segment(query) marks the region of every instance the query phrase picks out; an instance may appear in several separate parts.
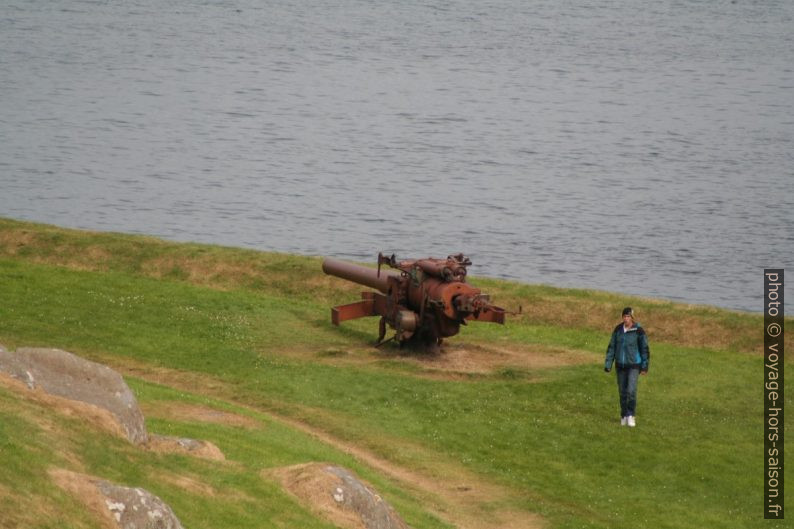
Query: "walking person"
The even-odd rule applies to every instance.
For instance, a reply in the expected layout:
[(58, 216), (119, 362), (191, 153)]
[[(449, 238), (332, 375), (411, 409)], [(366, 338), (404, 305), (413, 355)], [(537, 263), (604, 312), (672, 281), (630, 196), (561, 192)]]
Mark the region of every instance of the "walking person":
[(637, 388), (639, 375), (644, 375), (648, 372), (650, 352), (646, 333), (639, 323), (634, 320), (634, 310), (630, 307), (625, 307), (622, 312), (622, 322), (617, 325), (613, 331), (607, 348), (604, 369), (607, 373), (611, 371), (614, 361), (616, 365), (617, 381), (620, 401), (621, 425), (632, 427), (636, 426), (636, 420)]

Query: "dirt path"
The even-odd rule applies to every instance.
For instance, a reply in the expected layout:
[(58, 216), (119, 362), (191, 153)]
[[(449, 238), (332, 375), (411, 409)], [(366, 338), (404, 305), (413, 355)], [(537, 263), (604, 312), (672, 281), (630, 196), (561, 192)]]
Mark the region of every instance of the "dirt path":
[(526, 512), (506, 509), (505, 504), (517, 499), (515, 495), (506, 488), (486, 482), (480, 477), (461, 468), (439, 461), (428, 461), (423, 472), (401, 466), (383, 458), (364, 448), (343, 440), (306, 423), (268, 412), (269, 416), (280, 422), (309, 435), (348, 454), (395, 481), (403, 488), (419, 498), (440, 518), (453, 524), (461, 529), (492, 529), (496, 527), (507, 529), (532, 529), (545, 526), (541, 517)]
[[(544, 518), (514, 507), (522, 499), (515, 493), (504, 487), (492, 483), (460, 466), (439, 460), (425, 460), (420, 468), (409, 468), (384, 458), (367, 449), (337, 437), (313, 425), (267, 410), (252, 408), (255, 412), (264, 414), (273, 420), (305, 433), (353, 457), (391, 479), (420, 500), (430, 511), (441, 519), (461, 529), (536, 529), (546, 526)], [(195, 391), (195, 387), (201, 387), (213, 397), (230, 401), (236, 406), (242, 406), (228, 397), (234, 390), (218, 381), (202, 375), (161, 368), (154, 368), (114, 357), (108, 361), (125, 374), (186, 391)], [(431, 459), (433, 454), (423, 449)]]

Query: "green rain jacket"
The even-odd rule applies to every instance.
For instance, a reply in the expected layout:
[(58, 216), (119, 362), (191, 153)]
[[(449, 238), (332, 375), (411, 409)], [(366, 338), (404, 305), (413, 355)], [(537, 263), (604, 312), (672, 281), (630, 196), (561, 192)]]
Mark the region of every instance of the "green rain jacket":
[(646, 333), (639, 323), (635, 322), (633, 326), (628, 330), (624, 330), (623, 323), (618, 324), (613, 331), (610, 342), (607, 348), (605, 362), (604, 366), (605, 370), (610, 370), (614, 361), (619, 368), (630, 367), (638, 367), (642, 371), (647, 371), (649, 366), (649, 360), (650, 352)]

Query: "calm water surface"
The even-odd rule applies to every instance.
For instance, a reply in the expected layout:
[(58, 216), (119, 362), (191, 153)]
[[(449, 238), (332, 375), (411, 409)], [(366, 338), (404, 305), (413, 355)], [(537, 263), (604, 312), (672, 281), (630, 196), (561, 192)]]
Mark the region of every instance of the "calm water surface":
[(558, 285), (596, 288), (755, 311), (762, 309), (762, 269), (794, 264), (794, 1), (413, 1), (337, 0), (333, 2), (261, 1), (3, 1), (0, 7), (0, 215), (82, 228), (152, 234), (168, 238), (371, 261), (380, 249), (403, 257), (440, 256), (463, 251), (475, 261), (471, 273)]

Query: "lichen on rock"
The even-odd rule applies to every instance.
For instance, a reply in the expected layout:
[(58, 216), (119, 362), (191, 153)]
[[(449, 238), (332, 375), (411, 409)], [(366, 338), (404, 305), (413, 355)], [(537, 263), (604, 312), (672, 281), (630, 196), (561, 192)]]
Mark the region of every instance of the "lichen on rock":
[(121, 529), (183, 529), (182, 525), (169, 506), (158, 497), (141, 488), (133, 488), (117, 485), (98, 479), (95, 483), (100, 493), (105, 497), (105, 502)]
[(115, 484), (96, 477), (77, 473), (62, 469), (50, 469), (49, 474), (57, 485), (71, 494), (97, 516), (103, 527), (123, 529), (183, 529), (181, 523), (170, 507), (160, 498), (141, 488), (128, 487)]

